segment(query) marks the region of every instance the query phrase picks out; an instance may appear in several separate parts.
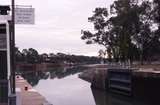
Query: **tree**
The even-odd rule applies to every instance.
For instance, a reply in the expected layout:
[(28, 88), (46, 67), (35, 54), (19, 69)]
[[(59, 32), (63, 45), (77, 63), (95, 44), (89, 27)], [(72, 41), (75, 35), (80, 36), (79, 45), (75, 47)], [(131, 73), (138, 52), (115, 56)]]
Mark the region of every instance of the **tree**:
[(28, 56), (27, 54), (28, 58), (28, 62), (33, 63), (35, 63), (39, 61), (39, 56), (38, 51), (32, 48), (29, 48), (28, 51)]
[(100, 57), (101, 61), (100, 63), (103, 64), (104, 63), (104, 59), (106, 55), (106, 52), (101, 49), (98, 51), (99, 55), (98, 56)]
[(152, 39), (151, 44), (150, 46), (152, 46), (152, 50), (151, 51), (155, 53), (152, 55), (155, 55), (160, 58), (160, 1), (158, 0), (153, 0), (153, 8), (154, 6), (153, 13), (153, 19), (158, 28), (156, 28), (158, 29), (154, 31), (154, 36), (152, 37), (153, 41)]
[(27, 57), (28, 53), (28, 50), (27, 49), (23, 49), (22, 52), (22, 57), (23, 61), (27, 63), (28, 61), (28, 55)]
[(108, 16), (108, 13), (107, 8), (96, 8), (94, 12), (94, 15), (93, 16), (88, 18), (89, 22), (92, 22), (94, 25), (95, 33), (93, 33), (87, 30), (88, 31), (83, 31), (82, 29), (82, 32), (83, 36), (81, 37), (83, 40), (87, 40), (86, 43), (89, 44), (97, 43), (105, 46), (106, 47), (108, 46), (109, 42), (106, 42), (109, 40), (105, 40), (107, 37), (105, 27), (107, 22), (106, 20)]
[[(89, 22), (92, 22), (94, 26), (95, 31), (93, 32), (86, 30), (88, 31), (82, 31), (82, 37), (80, 37), (84, 40), (86, 40), (87, 44), (97, 43), (104, 46), (114, 59), (118, 60), (125, 61), (129, 59), (132, 60), (137, 59), (140, 55), (141, 57), (141, 61), (143, 61), (143, 58), (147, 57), (147, 55), (151, 52), (146, 50), (151, 49), (153, 50), (151, 46), (147, 46), (147, 44), (154, 45), (158, 41), (156, 41), (152, 44), (153, 38), (154, 40), (153, 36), (155, 36), (152, 31), (153, 22), (152, 15), (152, 9), (151, 2), (148, 0), (142, 0), (144, 1), (138, 0), (117, 0), (111, 5), (110, 12), (111, 13), (108, 13), (106, 8), (96, 8), (92, 17), (88, 18)], [(138, 54), (139, 56), (136, 55)]]
[(89, 44), (94, 44), (96, 43), (102, 45), (107, 49), (113, 49), (114, 46), (116, 41), (116, 37), (115, 36), (110, 34), (110, 29), (111, 31), (112, 26), (109, 21), (108, 19), (109, 17), (107, 16), (109, 16), (107, 8), (96, 8), (94, 12), (93, 16), (88, 18), (89, 22), (92, 22), (94, 25), (94, 30), (96, 31), (92, 32), (91, 32), (87, 30), (86, 31), (82, 30), (82, 34), (83, 34), (81, 38), (81, 39), (86, 40), (87, 40), (86, 43)]
[(39, 54), (39, 58), (40, 62), (47, 62), (48, 60), (48, 54), (46, 53), (44, 53), (40, 55)]
[(18, 47), (15, 47), (15, 56), (16, 62), (22, 62), (23, 60), (22, 54), (21, 53)]
[[(111, 6), (111, 15), (115, 15), (116, 16), (112, 16), (109, 20), (112, 26), (112, 28), (110, 32), (111, 35), (116, 37), (116, 42), (114, 46), (114, 49), (112, 49), (113, 55), (114, 53), (114, 58), (117, 58), (123, 61), (127, 60), (128, 59), (133, 59), (131, 58), (132, 56), (130, 55), (133, 55), (132, 52), (129, 51), (133, 49), (132, 45), (133, 46), (131, 39), (131, 36), (132, 38), (134, 32), (133, 31), (135, 24), (136, 23), (137, 23), (138, 18), (136, 10), (137, 10), (138, 6), (137, 7), (137, 2), (134, 1), (136, 0), (117, 0), (119, 1), (115, 1)], [(130, 21), (131, 20), (133, 21)]]
[(27, 49), (29, 50), (25, 49), (22, 50), (22, 55), (25, 62), (30, 63), (35, 63), (39, 62), (39, 56), (38, 51), (32, 48)]

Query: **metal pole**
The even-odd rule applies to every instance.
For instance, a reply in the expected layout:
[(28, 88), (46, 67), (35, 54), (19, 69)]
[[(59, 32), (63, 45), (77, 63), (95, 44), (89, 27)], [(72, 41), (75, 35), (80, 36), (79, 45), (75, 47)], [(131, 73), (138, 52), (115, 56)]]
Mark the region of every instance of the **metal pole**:
[(12, 66), (11, 73), (11, 78), (12, 84), (11, 89), (12, 87), (12, 93), (15, 94), (15, 68), (16, 70), (15, 61), (15, 0), (10, 1), (12, 2), (12, 20), (11, 25), (12, 27), (11, 32), (12, 30), (11, 41), (11, 68)]

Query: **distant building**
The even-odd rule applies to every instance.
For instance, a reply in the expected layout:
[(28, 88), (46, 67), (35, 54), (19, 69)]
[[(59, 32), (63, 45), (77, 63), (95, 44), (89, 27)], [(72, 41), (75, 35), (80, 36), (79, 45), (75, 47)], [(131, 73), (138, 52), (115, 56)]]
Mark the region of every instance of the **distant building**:
[(9, 6), (0, 6), (0, 105), (3, 103), (8, 103), (8, 97), (11, 93), (10, 83), (9, 79), (10, 81), (11, 71), (10, 73), (11, 69), (10, 71), (11, 66), (9, 65), (11, 65), (10, 56), (10, 36), (9, 25), (9, 21), (11, 18), (11, 16), (9, 16), (9, 12), (10, 8)]

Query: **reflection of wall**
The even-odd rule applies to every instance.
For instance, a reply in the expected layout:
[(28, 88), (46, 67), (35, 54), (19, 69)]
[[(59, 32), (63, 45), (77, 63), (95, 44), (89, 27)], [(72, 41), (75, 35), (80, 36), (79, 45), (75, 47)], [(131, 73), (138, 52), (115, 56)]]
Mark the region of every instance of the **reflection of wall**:
[(103, 92), (98, 90), (92, 89), (92, 91), (95, 101), (96, 105), (133, 105), (131, 101), (131, 99), (118, 96), (116, 96), (106, 93), (108, 92)]
[(152, 105), (160, 105), (160, 99), (159, 101), (160, 97), (160, 78), (158, 77), (146, 77), (148, 78), (140, 77), (135, 77), (134, 75), (133, 80), (133, 95), (137, 98), (142, 100), (146, 100), (151, 103), (155, 103)]
[(130, 101), (132, 100), (126, 97), (123, 97), (110, 95), (106, 98), (108, 98), (108, 104), (111, 105), (133, 105), (132, 101)]
[(107, 99), (106, 101), (107, 97), (107, 96), (105, 92), (95, 89), (90, 88), (92, 89), (92, 94), (93, 94), (96, 105), (108, 105), (107, 103)]
[(95, 101), (96, 105), (160, 105), (158, 104), (147, 104), (144, 102), (134, 99), (130, 97), (120, 95), (112, 94), (99, 90), (96, 89), (92, 89), (92, 91)]

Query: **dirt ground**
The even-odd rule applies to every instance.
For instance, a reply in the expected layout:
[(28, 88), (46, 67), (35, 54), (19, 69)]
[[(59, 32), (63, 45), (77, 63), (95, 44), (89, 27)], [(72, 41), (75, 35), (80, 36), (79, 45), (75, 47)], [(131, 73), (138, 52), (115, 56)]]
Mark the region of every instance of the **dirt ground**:
[[(146, 64), (142, 65), (136, 64), (137, 65), (133, 65), (130, 67), (137, 68), (148, 69), (152, 69), (158, 71), (160, 71), (160, 64)], [(86, 67), (93, 68), (106, 68), (109, 66), (106, 64), (95, 64), (93, 65), (86, 65)]]
[(151, 68), (152, 68), (152, 69), (160, 71), (160, 64), (145, 64), (143, 65), (133, 65), (133, 67), (140, 68), (144, 68), (142, 69), (148, 68), (146, 69)]

